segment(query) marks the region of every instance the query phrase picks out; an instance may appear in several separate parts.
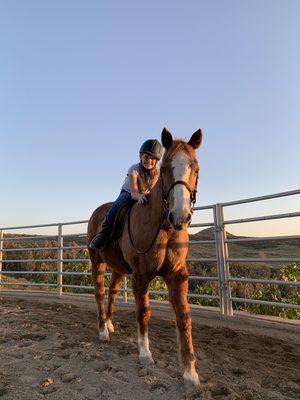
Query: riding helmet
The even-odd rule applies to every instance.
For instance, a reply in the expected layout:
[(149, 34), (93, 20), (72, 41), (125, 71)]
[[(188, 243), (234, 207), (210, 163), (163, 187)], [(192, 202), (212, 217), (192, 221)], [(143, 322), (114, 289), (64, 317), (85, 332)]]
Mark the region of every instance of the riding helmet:
[(157, 140), (155, 139), (151, 139), (146, 141), (142, 144), (142, 145), (140, 149), (140, 154), (142, 153), (146, 153), (155, 158), (158, 160), (160, 160), (162, 156), (163, 150), (161, 143)]

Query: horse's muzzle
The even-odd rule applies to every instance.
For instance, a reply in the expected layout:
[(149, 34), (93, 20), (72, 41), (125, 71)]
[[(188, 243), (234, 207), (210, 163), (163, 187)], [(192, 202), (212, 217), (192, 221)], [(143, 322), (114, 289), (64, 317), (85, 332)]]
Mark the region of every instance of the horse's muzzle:
[(174, 229), (179, 231), (183, 229), (188, 227), (191, 221), (192, 215), (190, 211), (185, 219), (176, 219), (173, 212), (170, 212), (168, 215), (168, 220), (170, 224)]

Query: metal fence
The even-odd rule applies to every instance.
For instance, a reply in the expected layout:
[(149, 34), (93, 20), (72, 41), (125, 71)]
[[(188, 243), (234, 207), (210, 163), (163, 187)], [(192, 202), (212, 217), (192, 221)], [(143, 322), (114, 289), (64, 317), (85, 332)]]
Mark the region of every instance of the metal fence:
[[(64, 251), (73, 249), (80, 250), (87, 247), (83, 245), (69, 246), (64, 245), (64, 239), (75, 236), (79, 238), (85, 238), (87, 233), (69, 234), (64, 233), (65, 226), (85, 224), (89, 221), (77, 221), (73, 222), (0, 228), (0, 287), (10, 285), (25, 286), (50, 287), (62, 296), (64, 290), (77, 289), (93, 290), (93, 286), (73, 285), (64, 284), (64, 276), (70, 275), (75, 276), (89, 276), (92, 272), (64, 271), (64, 263), (91, 263), (87, 258), (70, 258), (64, 258)], [(226, 227), (230, 225), (235, 224), (300, 217), (300, 212), (269, 215), (248, 218), (224, 220), (224, 209), (227, 207), (289, 196), (300, 195), (300, 190), (296, 190), (258, 197), (194, 208), (196, 212), (212, 210), (213, 222), (191, 224), (191, 228), (214, 228), (214, 240), (208, 240), (190, 241), (190, 245), (214, 244), (215, 258), (187, 258), (187, 264), (195, 262), (201, 263), (216, 263), (217, 269), (217, 276), (200, 276), (190, 275), (189, 280), (217, 282), (218, 295), (188, 293), (189, 298), (218, 300), (221, 315), (233, 316), (233, 302), (248, 304), (255, 304), (287, 308), (300, 309), (300, 304), (293, 304), (244, 298), (232, 297), (231, 292), (233, 282), (276, 285), (275, 284), (300, 287), (300, 282), (281, 280), (259, 279), (232, 277), (230, 271), (230, 264), (235, 262), (244, 263), (300, 263), (300, 257), (272, 258), (234, 258), (229, 256), (228, 244), (255, 241), (260, 241), (296, 239), (300, 239), (300, 235), (257, 237), (227, 238)], [(2, 244), (20, 240), (20, 236), (4, 237), (4, 232), (37, 228), (51, 228), (56, 227), (58, 234), (50, 235), (21, 236), (21, 240), (43, 240), (51, 238), (57, 242), (57, 246), (51, 247), (43, 247), (5, 248)], [(24, 282), (4, 282), (1, 277), (7, 274), (39, 274), (56, 275), (56, 283)], [(48, 250), (55, 251), (57, 256), (53, 259), (21, 259), (13, 260), (2, 257), (10, 252), (25, 251), (37, 251)], [(51, 271), (36, 270), (32, 271), (13, 271), (1, 266), (13, 263), (29, 263), (27, 262), (38, 263), (44, 262), (57, 264), (55, 270)], [(127, 285), (127, 278), (125, 278), (122, 289), (124, 300), (127, 301), (127, 296), (132, 290)], [(153, 291), (149, 294), (163, 296), (167, 295), (166, 291)]]

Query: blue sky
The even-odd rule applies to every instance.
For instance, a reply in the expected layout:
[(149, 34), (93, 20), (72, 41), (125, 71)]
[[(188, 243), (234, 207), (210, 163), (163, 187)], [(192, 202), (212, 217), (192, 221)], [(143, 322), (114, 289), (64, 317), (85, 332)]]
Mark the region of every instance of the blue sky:
[[(142, 142), (149, 138), (159, 138), (164, 125), (178, 137), (187, 138), (201, 126), (203, 132), (203, 144), (198, 153), (201, 170), (198, 191), (198, 206), (289, 190), (299, 189), (300, 100), (299, 1), (232, 1), (132, 1), (102, 1), (54, 0), (46, 2), (29, 0), (25, 2), (11, 0), (0, 3), (0, 117), (1, 169), (0, 226), (46, 223), (86, 219), (98, 205), (115, 198), (129, 166), (138, 160), (138, 150)], [(243, 216), (263, 212), (299, 211), (297, 197), (257, 209), (243, 208)], [(296, 221), (290, 221), (286, 231), (296, 231)]]

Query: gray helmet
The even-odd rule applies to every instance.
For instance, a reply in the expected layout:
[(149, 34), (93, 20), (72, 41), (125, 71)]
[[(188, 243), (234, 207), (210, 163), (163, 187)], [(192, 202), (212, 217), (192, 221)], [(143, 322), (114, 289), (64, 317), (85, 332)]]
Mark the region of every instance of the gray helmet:
[(158, 160), (160, 160), (162, 156), (163, 150), (161, 143), (157, 140), (155, 139), (151, 139), (146, 141), (142, 144), (142, 145), (140, 149), (140, 154), (142, 153), (146, 153), (155, 158)]

